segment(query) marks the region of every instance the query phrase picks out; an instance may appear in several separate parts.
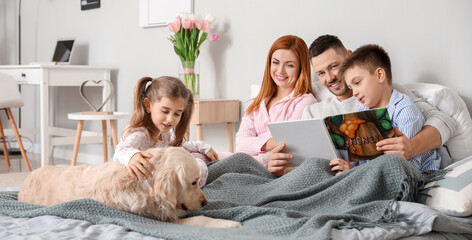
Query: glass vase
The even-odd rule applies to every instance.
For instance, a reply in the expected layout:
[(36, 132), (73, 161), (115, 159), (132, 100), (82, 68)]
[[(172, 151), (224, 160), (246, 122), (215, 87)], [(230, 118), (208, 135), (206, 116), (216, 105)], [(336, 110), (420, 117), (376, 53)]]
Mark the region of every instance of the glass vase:
[(198, 99), (200, 94), (199, 87), (199, 70), (200, 72), (199, 66), (199, 62), (195, 61), (188, 61), (186, 62), (181, 62), (179, 65), (179, 77), (183, 82), (186, 87), (191, 91), (194, 97), (194, 99)]

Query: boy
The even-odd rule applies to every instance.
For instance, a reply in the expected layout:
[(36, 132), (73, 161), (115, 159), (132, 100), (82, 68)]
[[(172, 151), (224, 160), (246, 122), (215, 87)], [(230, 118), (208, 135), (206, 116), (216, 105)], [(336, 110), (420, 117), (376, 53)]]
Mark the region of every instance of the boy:
[[(378, 45), (370, 44), (356, 49), (340, 66), (338, 75), (343, 78), (350, 89), (352, 89), (353, 95), (362, 105), (358, 110), (360, 111), (375, 108), (386, 107), (391, 118), (393, 126), (399, 129), (406, 137), (411, 138), (421, 131), (425, 121), (423, 116), (411, 99), (392, 88), (392, 76), (390, 59), (386, 51)], [(421, 171), (424, 175), (438, 170), (440, 166), (441, 159), (436, 150), (431, 150), (407, 160), (413, 165)], [(346, 161), (348, 168), (344, 171), (368, 161), (352, 162), (352, 165)]]

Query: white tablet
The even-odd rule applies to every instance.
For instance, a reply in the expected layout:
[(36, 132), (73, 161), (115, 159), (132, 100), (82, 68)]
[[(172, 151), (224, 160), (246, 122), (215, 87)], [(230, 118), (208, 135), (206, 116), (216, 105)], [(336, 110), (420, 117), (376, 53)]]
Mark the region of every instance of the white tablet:
[(323, 119), (308, 119), (306, 120), (298, 120), (279, 122), (269, 123), (268, 126), (273, 138), (277, 144), (285, 143), (286, 146), (282, 152), (293, 154), (293, 158), (288, 166), (292, 166), (295, 167), (300, 165), (307, 157), (315, 157), (329, 159), (339, 158), (339, 154), (332, 141)]

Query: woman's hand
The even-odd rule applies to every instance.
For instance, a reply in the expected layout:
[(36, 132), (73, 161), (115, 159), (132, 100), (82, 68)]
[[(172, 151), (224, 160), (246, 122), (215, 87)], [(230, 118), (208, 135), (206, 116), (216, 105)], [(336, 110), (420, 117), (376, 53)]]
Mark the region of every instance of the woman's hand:
[(295, 168), (293, 167), (287, 167), (287, 166), (290, 162), (290, 160), (288, 160), (293, 158), (293, 155), (286, 153), (281, 153), (285, 146), (285, 144), (280, 144), (271, 150), (271, 152), (268, 157), (268, 171), (274, 175), (275, 176), (281, 176), (293, 170)]
[(216, 151), (212, 150), (214, 149), (212, 147), (206, 154), (206, 156), (211, 160), (209, 161), (213, 161), (218, 160), (218, 153), (217, 155)]
[(145, 158), (151, 158), (152, 156), (150, 153), (146, 152), (139, 152), (135, 154), (134, 154), (130, 160), (127, 167), (128, 170), (130, 175), (135, 179), (141, 178), (145, 178), (152, 175), (152, 171), (154, 171), (154, 166)]
[(343, 159), (339, 158), (334, 158), (336, 159), (332, 159), (329, 163), (329, 166), (333, 166), (331, 167), (331, 171), (335, 172), (337, 171), (336, 175), (338, 175), (351, 169), (355, 167), (349, 162)]
[(272, 150), (277, 146), (274, 139), (273, 138), (269, 138), (271, 139), (268, 139), (266, 143), (262, 146), (261, 150), (264, 151), (270, 151)]

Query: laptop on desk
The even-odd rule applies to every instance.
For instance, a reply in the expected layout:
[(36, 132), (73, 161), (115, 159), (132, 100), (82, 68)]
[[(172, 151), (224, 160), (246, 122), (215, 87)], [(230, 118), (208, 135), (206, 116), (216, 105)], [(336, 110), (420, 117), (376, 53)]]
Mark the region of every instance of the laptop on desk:
[(57, 40), (57, 41), (52, 61), (58, 64), (70, 64), (72, 58), (74, 53), (74, 45), (75, 39), (70, 38), (68, 39), (61, 39)]

